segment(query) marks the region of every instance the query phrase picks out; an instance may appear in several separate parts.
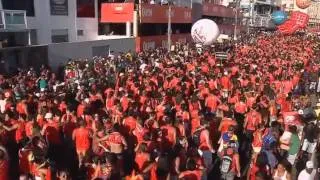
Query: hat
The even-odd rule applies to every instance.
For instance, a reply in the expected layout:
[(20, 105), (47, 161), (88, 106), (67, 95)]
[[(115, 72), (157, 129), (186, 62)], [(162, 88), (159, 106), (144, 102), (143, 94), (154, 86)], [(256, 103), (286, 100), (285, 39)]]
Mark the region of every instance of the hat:
[(313, 169), (314, 167), (314, 165), (312, 161), (307, 161), (306, 166), (307, 169)]
[(50, 119), (54, 117), (53, 116), (52, 113), (46, 113), (44, 118), (46, 119)]
[(85, 98), (84, 101), (85, 103), (89, 103), (90, 101), (90, 99), (89, 98)]

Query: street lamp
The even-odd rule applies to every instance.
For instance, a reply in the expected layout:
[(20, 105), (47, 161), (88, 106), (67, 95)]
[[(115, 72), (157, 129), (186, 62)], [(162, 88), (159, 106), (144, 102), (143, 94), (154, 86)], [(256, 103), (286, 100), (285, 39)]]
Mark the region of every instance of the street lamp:
[(168, 52), (170, 52), (171, 46), (171, 28), (172, 30), (171, 25), (171, 8), (172, 8), (171, 6), (173, 2), (171, 1), (173, 0), (168, 0), (168, 21), (167, 36), (168, 40), (167, 38), (168, 43), (167, 41), (168, 49), (167, 48)]
[(234, 33), (234, 39), (236, 42), (237, 38), (237, 31), (238, 17), (238, 11), (239, 5), (241, 0), (236, 0), (235, 9), (234, 7), (235, 14), (235, 18)]

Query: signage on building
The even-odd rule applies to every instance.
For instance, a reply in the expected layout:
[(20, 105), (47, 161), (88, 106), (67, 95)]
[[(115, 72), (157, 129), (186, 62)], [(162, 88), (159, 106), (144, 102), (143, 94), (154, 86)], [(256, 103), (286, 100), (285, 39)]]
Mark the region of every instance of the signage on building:
[[(221, 5), (218, 5), (210, 3), (204, 3), (203, 6), (203, 15), (209, 16), (226, 17), (232, 18), (235, 17), (235, 11), (231, 8), (226, 7)], [(241, 17), (242, 15), (242, 13), (238, 13), (238, 16)]]
[[(153, 36), (137, 37), (136, 40), (136, 51), (139, 52), (145, 50), (153, 49), (158, 47), (162, 47), (167, 48), (167, 36), (165, 35), (161, 35), (159, 36)], [(189, 34), (172, 34), (171, 39), (173, 44), (176, 43), (183, 43), (190, 42), (191, 40), (191, 35)]]
[(55, 15), (68, 16), (68, 0), (50, 0), (50, 7), (51, 15)]
[[(140, 22), (143, 23), (167, 23), (168, 21), (169, 10), (168, 6), (153, 5), (147, 4), (141, 4), (141, 11)], [(171, 22), (174, 23), (192, 23), (192, 13), (190, 8), (176, 7), (172, 7), (171, 12)]]
[(111, 22), (118, 23), (133, 22), (134, 3), (103, 3), (101, 7), (101, 22), (103, 23), (107, 23)]

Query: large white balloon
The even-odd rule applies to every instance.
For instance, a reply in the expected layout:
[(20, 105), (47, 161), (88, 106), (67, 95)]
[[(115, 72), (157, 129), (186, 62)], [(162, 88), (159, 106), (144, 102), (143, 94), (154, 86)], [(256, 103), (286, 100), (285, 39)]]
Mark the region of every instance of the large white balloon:
[(203, 19), (199, 20), (192, 26), (191, 33), (192, 38), (195, 43), (205, 45), (212, 45), (217, 39), (220, 34), (220, 32), (217, 24), (213, 21), (209, 19)]

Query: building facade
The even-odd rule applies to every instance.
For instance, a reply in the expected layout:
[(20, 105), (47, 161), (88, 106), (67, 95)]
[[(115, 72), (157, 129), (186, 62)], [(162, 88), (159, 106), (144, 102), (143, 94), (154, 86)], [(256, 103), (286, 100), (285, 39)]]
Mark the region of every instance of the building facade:
[(31, 44), (45, 44), (67, 42), (73, 42), (93, 40), (98, 40), (98, 4), (98, 0), (23, 0), (25, 1), (17, 0), (1, 0), (0, 9), (11, 10), (26, 10), (26, 22), (25, 20), (26, 28), (30, 33), (32, 41)]

